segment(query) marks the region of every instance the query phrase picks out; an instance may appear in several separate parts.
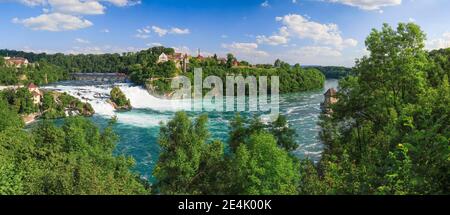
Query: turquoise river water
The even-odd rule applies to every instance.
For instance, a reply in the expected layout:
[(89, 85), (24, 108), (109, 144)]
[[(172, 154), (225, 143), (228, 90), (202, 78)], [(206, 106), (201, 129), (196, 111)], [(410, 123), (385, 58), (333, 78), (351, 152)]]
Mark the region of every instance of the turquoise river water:
[[(62, 92), (66, 92), (74, 96), (91, 103), (96, 113), (91, 119), (95, 123), (100, 126), (106, 126), (111, 116), (117, 116), (118, 120), (114, 128), (115, 132), (119, 135), (120, 139), (117, 146), (116, 153), (133, 156), (136, 161), (136, 169), (143, 177), (151, 179), (152, 171), (158, 159), (159, 149), (157, 141), (159, 130), (159, 123), (169, 121), (176, 111), (181, 110), (182, 102), (159, 99), (148, 94), (147, 91), (140, 87), (125, 83), (117, 84), (130, 100), (134, 110), (127, 112), (115, 112), (111, 105), (106, 102), (110, 91), (113, 85), (103, 84), (96, 84), (91, 82), (69, 81), (58, 83), (44, 87), (45, 89), (56, 90)], [(338, 84), (338, 80), (327, 80), (324, 89), (320, 90), (298, 93), (286, 94), (280, 95), (280, 112), (288, 117), (290, 127), (295, 129), (298, 135), (297, 137), (298, 149), (294, 151), (295, 155), (301, 158), (309, 158), (317, 161), (320, 157), (323, 147), (318, 137), (320, 128), (317, 124), (321, 112), (320, 103), (324, 101), (323, 93), (328, 89), (332, 87), (336, 88)], [(229, 121), (235, 116), (236, 112), (207, 112), (209, 119), (209, 128), (213, 138), (226, 141), (229, 129)], [(188, 112), (189, 115), (194, 117), (200, 114), (200, 112)]]

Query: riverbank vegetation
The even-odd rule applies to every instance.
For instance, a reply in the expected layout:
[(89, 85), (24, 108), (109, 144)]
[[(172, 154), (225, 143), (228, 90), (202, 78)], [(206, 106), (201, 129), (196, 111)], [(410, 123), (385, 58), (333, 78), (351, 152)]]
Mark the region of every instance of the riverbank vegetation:
[[(227, 76), (242, 76), (245, 78), (249, 76), (254, 76), (258, 81), (260, 76), (264, 76), (268, 77), (267, 85), (270, 93), (271, 84), (270, 77), (275, 76), (279, 76), (279, 87), (280, 93), (286, 93), (301, 92), (311, 90), (319, 89), (323, 88), (325, 81), (325, 77), (319, 70), (311, 68), (307, 69), (302, 68), (298, 65), (293, 67), (285, 63), (284, 66), (278, 67), (268, 68), (246, 67), (233, 67), (229, 68), (226, 66), (220, 66), (216, 65), (212, 66), (202, 67), (203, 75), (204, 78), (211, 76), (217, 76), (225, 82)], [(190, 78), (193, 84), (193, 70), (189, 73), (185, 75)], [(226, 86), (226, 83), (224, 83), (224, 90)]]
[[(337, 96), (337, 103), (332, 105), (330, 113), (321, 117), (321, 138), (325, 146), (321, 161), (317, 164), (306, 159), (301, 161), (290, 152), (296, 148), (295, 135), (282, 115), (275, 123), (263, 124), (257, 118), (250, 120), (238, 115), (231, 123), (228, 142), (211, 140), (205, 115), (192, 120), (183, 112), (176, 113), (173, 119), (160, 127), (159, 142), (161, 152), (153, 173), (156, 180), (151, 189), (152, 194), (287, 194), (374, 194), (378, 195), (393, 194), (397, 195), (414, 194), (449, 194), (450, 140), (450, 118), (449, 49), (430, 52), (424, 50), (425, 35), (417, 24), (401, 24), (395, 29), (385, 24), (381, 30), (373, 30), (366, 40), (368, 55), (358, 60), (351, 75), (341, 80)], [(101, 130), (88, 120), (80, 117), (71, 117), (65, 120), (62, 126), (56, 126), (48, 121), (43, 121), (30, 130), (24, 130), (18, 111), (31, 111), (26, 101), (11, 102), (3, 95), (0, 102), (0, 194), (150, 194), (149, 185), (129, 170), (133, 167), (133, 159), (122, 156), (112, 156), (117, 137), (112, 130), (112, 124)], [(281, 61), (277, 61), (276, 66), (260, 65), (266, 72), (296, 69), (300, 72), (306, 71), (297, 67), (286, 69)], [(302, 89), (297, 85), (286, 89)], [(145, 64), (140, 71), (147, 71)]]
[[(292, 66), (280, 60), (275, 61), (274, 64), (256, 65), (251, 65), (247, 62), (243, 61), (238, 61), (232, 54), (228, 54), (225, 62), (216, 55), (209, 57), (190, 57), (187, 69), (187, 73), (183, 73), (181, 68), (177, 68), (176, 64), (172, 61), (158, 63), (158, 57), (163, 53), (170, 55), (174, 54), (175, 50), (171, 48), (159, 47), (154, 47), (149, 49), (133, 53), (92, 55), (87, 55), (39, 54), (8, 50), (0, 50), (0, 56), (17, 56), (24, 57), (34, 62), (46, 62), (70, 73), (83, 72), (81, 73), (94, 72), (98, 72), (102, 73), (111, 72), (122, 72), (127, 74), (134, 83), (148, 87), (150, 92), (157, 94), (169, 94), (171, 90), (171, 79), (178, 75), (184, 75), (190, 77), (193, 84), (193, 73), (195, 68), (202, 68), (204, 72), (203, 78), (212, 75), (217, 76), (226, 81), (226, 75), (243, 76), (280, 76), (280, 92), (285, 93), (298, 92), (323, 88), (325, 77), (317, 68), (303, 68), (299, 65)], [(41, 84), (40, 80), (34, 83)], [(48, 83), (54, 81), (52, 78)]]
[(62, 118), (70, 116), (83, 116), (88, 117), (92, 116), (95, 112), (92, 106), (88, 102), (84, 102), (66, 93), (62, 93), (50, 91), (45, 91), (43, 96), (41, 108), (42, 116), (45, 119), (55, 119)]
[(37, 62), (32, 64), (28, 66), (18, 67), (20, 68), (15, 67), (7, 66), (4, 62), (3, 58), (1, 57), (0, 66), (0, 85), (26, 85), (29, 83), (33, 83), (41, 85), (68, 79), (68, 73), (60, 67), (50, 64), (46, 62)]
[[(36, 117), (41, 117), (44, 119), (54, 119), (63, 118), (69, 116), (91, 116), (95, 113), (90, 103), (85, 103), (76, 98), (65, 93), (62, 93), (50, 91), (41, 91), (42, 95), (34, 95), (26, 87), (16, 89), (6, 89), (0, 92), (0, 99), (5, 101), (8, 109), (22, 116), (33, 115)], [(36, 96), (41, 97), (40, 102), (36, 103)]]
[(225, 143), (217, 140), (210, 140), (210, 135), (207, 126), (207, 116), (203, 115), (192, 121), (185, 112), (178, 112), (172, 120), (161, 127), (159, 141), (161, 152), (159, 160), (153, 174), (157, 181), (153, 188), (155, 193), (166, 194), (230, 194), (265, 195), (281, 194), (288, 195), (297, 194), (297, 188), (300, 177), (299, 176), (298, 161), (288, 152), (293, 148), (290, 144), (294, 141), (292, 130), (286, 128), (286, 122), (283, 117), (275, 123), (267, 126), (256, 119), (250, 121), (239, 116), (234, 119), (228, 144), (229, 148), (225, 148)]
[(80, 117), (66, 118), (62, 126), (55, 126), (53, 122), (43, 121), (28, 131), (23, 129), (23, 123), (17, 113), (9, 109), (7, 103), (0, 98), (0, 115), (2, 119), (0, 125), (0, 195), (54, 195), (119, 194), (145, 194), (149, 193), (148, 185), (129, 169), (135, 164), (132, 158), (121, 156), (112, 156), (118, 138), (112, 131), (111, 124), (101, 132), (90, 120)]
[(285, 147), (293, 135), (289, 132), (281, 130), (284, 126), (269, 130), (257, 120), (248, 121), (238, 117), (232, 123), (228, 148), (220, 141), (206, 141), (209, 135), (204, 126), (207, 118), (201, 117), (192, 122), (182, 113), (178, 113), (173, 120), (161, 128), (160, 141), (162, 153), (154, 173), (157, 181), (154, 191), (165, 194), (374, 194), (379, 195), (392, 194), (396, 195), (415, 194), (449, 194), (450, 140), (450, 96), (448, 50), (436, 51), (429, 55), (424, 49), (425, 34), (413, 23), (401, 24), (395, 29), (385, 24), (381, 30), (373, 30), (367, 39), (366, 44), (370, 54), (356, 61), (355, 74), (341, 80), (336, 104), (332, 105), (332, 112), (322, 116), (321, 124), (322, 128), (321, 137), (325, 145), (321, 160), (317, 165), (308, 160), (299, 160), (291, 156), (288, 151), (296, 147)]
[(314, 168), (311, 163), (303, 175), (300, 187), (301, 193), (326, 194), (449, 194), (450, 153), (449, 149), (450, 133), (450, 91), (448, 79), (450, 70), (448, 63), (448, 51), (434, 51), (429, 57), (424, 49), (425, 36), (418, 25), (411, 24), (399, 24), (396, 30), (385, 24), (381, 30), (373, 30), (365, 42), (370, 54), (358, 60), (355, 69), (356, 75), (341, 80), (337, 103), (333, 107), (333, 112), (330, 117), (324, 117), (322, 123), (323, 130), (322, 138), (326, 147), (320, 164)]
[(312, 68), (317, 69), (323, 73), (327, 80), (328, 79), (340, 79), (348, 76), (352, 74), (352, 68), (343, 67), (335, 66), (308, 66), (304, 68)]

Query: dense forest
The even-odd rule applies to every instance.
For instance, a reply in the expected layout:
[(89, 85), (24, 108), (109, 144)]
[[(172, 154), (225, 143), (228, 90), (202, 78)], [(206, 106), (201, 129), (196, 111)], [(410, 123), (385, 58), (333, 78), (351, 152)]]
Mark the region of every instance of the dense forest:
[(146, 194), (150, 192), (147, 183), (129, 169), (135, 164), (132, 158), (121, 156), (113, 156), (117, 136), (112, 132), (111, 123), (107, 128), (100, 130), (90, 121), (82, 117), (67, 118), (61, 126), (57, 126), (52, 122), (44, 120), (30, 130), (24, 130), (22, 120), (15, 111), (10, 110), (6, 102), (0, 99), (0, 147), (0, 195), (7, 195), (31, 194), (40, 195), (89, 194)]
[(101, 73), (114, 73), (119, 72), (128, 73), (130, 67), (137, 64), (145, 67), (154, 65), (161, 53), (171, 54), (175, 52), (172, 48), (158, 47), (154, 47), (149, 49), (137, 52), (133, 52), (109, 54), (65, 54), (59, 53), (55, 54), (37, 53), (9, 50), (0, 50), (0, 56), (6, 56), (23, 57), (27, 59), (31, 62), (45, 62), (57, 66), (70, 73), (90, 73), (94, 72)]
[[(233, 66), (230, 62), (237, 60), (232, 54), (228, 54), (228, 58), (227, 63), (222, 63), (216, 56), (200, 60), (196, 58), (190, 59), (189, 69), (187, 73), (183, 73), (177, 70), (173, 62), (169, 62), (158, 64), (147, 64), (151, 66), (134, 65), (130, 70), (131, 76), (131, 80), (136, 83), (145, 84), (151, 78), (150, 84), (154, 86), (161, 93), (165, 93), (171, 90), (170, 85), (171, 78), (181, 74), (187, 76), (194, 84), (194, 68), (202, 68), (203, 74), (203, 78), (210, 76), (216, 76), (225, 81), (227, 76), (237, 76), (242, 75), (244, 78), (248, 76), (253, 76), (258, 79), (261, 76), (279, 76), (280, 80), (280, 92), (285, 93), (300, 92), (309, 90), (320, 89), (324, 86), (325, 76), (318, 70), (314, 68), (309, 68), (305, 69), (298, 65), (292, 66), (282, 61), (278, 60), (272, 65), (265, 65), (263, 68), (261, 65), (249, 66)], [(270, 78), (267, 84), (270, 90)]]
[(284, 123), (283, 116), (273, 125), (262, 125), (257, 118), (249, 121), (238, 116), (231, 124), (229, 147), (230, 152), (224, 152), (227, 148), (219, 140), (205, 144), (208, 134), (204, 126), (206, 118), (201, 117), (191, 123), (183, 113), (177, 114), (175, 118), (161, 129), (160, 142), (162, 149), (161, 157), (154, 174), (158, 181), (154, 191), (165, 194), (363, 194), (449, 194), (450, 136), (450, 90), (448, 78), (450, 70), (449, 64), (450, 56), (448, 50), (433, 51), (429, 55), (424, 49), (425, 35), (416, 24), (398, 24), (396, 30), (385, 24), (381, 30), (373, 30), (365, 42), (370, 54), (358, 60), (354, 69), (355, 73), (341, 80), (337, 103), (332, 106), (332, 114), (323, 114), (321, 124), (322, 128), (321, 137), (326, 147), (320, 162), (316, 164), (308, 160), (299, 160), (289, 155), (290, 143), (294, 134), (288, 130), (282, 130)]
[[(238, 66), (233, 66), (233, 62), (238, 60), (232, 54), (228, 54), (225, 64), (216, 56), (205, 58), (192, 57), (190, 61), (187, 74), (182, 74), (181, 70), (177, 68), (174, 62), (170, 61), (162, 63), (157, 63), (158, 58), (161, 53), (165, 53), (169, 55), (175, 52), (173, 48), (155, 47), (149, 49), (134, 53), (89, 55), (38, 54), (24, 52), (7, 50), (0, 50), (0, 56), (11, 56), (24, 57), (34, 62), (38, 62), (39, 66), (31, 68), (21, 68), (18, 73), (15, 68), (0, 67), (6, 72), (0, 72), (0, 84), (15, 84), (20, 82), (18, 74), (25, 74), (28, 78), (28, 82), (33, 81), (37, 84), (41, 84), (48, 83), (68, 78), (67, 73), (83, 72), (123, 72), (129, 75), (131, 80), (136, 84), (145, 85), (148, 83), (154, 86), (156, 91), (162, 93), (170, 91), (170, 82), (172, 78), (178, 75), (185, 75), (189, 77), (193, 80), (193, 74), (194, 68), (202, 68), (204, 72), (204, 78), (210, 75), (215, 75), (225, 80), (227, 75), (260, 76), (280, 76), (280, 93), (287, 93), (304, 91), (323, 88), (325, 77), (317, 68), (303, 68), (298, 65), (292, 66), (278, 59), (273, 65), (257, 65), (251, 66), (248, 62), (240, 61)], [(46, 81), (44, 75), (48, 76)]]
[(352, 68), (343, 67), (335, 66), (305, 66), (305, 68), (313, 68), (317, 69), (323, 73), (327, 79), (340, 79), (348, 76), (352, 74)]
[(40, 115), (45, 119), (57, 119), (66, 117), (67, 113), (75, 115), (91, 116), (95, 113), (90, 103), (85, 103), (74, 97), (65, 93), (54, 92), (48, 91), (44, 91), (42, 97), (42, 102), (38, 104), (35, 103), (32, 94), (25, 86), (24, 88), (12, 89), (6, 89), (0, 92), (0, 100), (4, 101), (8, 107), (8, 109), (22, 116), (30, 114), (36, 114)]
[(122, 156), (112, 156), (117, 137), (112, 130), (113, 121), (104, 129), (99, 129), (88, 120), (78, 117), (67, 118), (61, 127), (45, 120), (30, 130), (25, 130), (19, 116), (4, 99), (0, 99), (0, 194), (236, 194), (290, 194), (449, 194), (450, 183), (450, 124), (450, 88), (449, 84), (450, 62), (450, 50), (441, 50), (428, 53), (424, 48), (425, 35), (417, 25), (400, 23), (396, 29), (384, 24), (381, 30), (374, 29), (365, 41), (370, 54), (358, 60), (351, 75), (340, 80), (337, 103), (331, 106), (332, 112), (321, 117), (321, 138), (326, 146), (318, 165), (306, 159), (300, 160), (290, 153), (296, 147), (294, 131), (290, 129), (285, 117), (281, 116), (274, 123), (264, 124), (257, 118), (245, 118), (238, 115), (231, 122), (228, 142), (223, 142), (211, 139), (207, 126), (208, 120), (206, 114), (193, 120), (184, 112), (177, 112), (173, 119), (161, 126), (159, 138), (161, 153), (153, 174), (157, 182), (151, 185), (129, 170), (133, 167), (133, 159)]
[(450, 73), (448, 50), (434, 51), (428, 56), (424, 48), (425, 35), (417, 25), (411, 24), (399, 24), (396, 30), (385, 24), (381, 30), (373, 30), (366, 40), (366, 45), (371, 54), (358, 60), (355, 67), (355, 76), (349, 76), (341, 81), (338, 96), (339, 102), (333, 106), (334, 113), (329, 117), (324, 117), (322, 123), (322, 138), (326, 147), (323, 157), (317, 168), (309, 167), (306, 175), (302, 178), (301, 191), (308, 193), (333, 194), (449, 194), (450, 182), (450, 150), (449, 146), (450, 136), (450, 91), (448, 79)]
[(20, 84), (25, 85), (29, 83), (34, 83), (40, 85), (46, 84), (54, 82), (68, 79), (68, 73), (63, 69), (57, 66), (44, 62), (38, 62), (27, 67), (16, 68), (7, 66), (4, 61), (3, 57), (0, 57), (0, 85), (15, 85)]
[(254, 195), (271, 194), (282, 194), (289, 195), (296, 194), (299, 180), (299, 167), (296, 159), (288, 153), (292, 148), (294, 133), (291, 129), (287, 128), (287, 123), (284, 117), (280, 117), (276, 122), (269, 125), (262, 124), (257, 118), (250, 120), (237, 116), (232, 123), (232, 128), (230, 132), (229, 149), (225, 150), (225, 143), (217, 140), (210, 140), (210, 135), (207, 126), (207, 116), (205, 115), (191, 121), (185, 112), (178, 112), (173, 119), (161, 127), (159, 142), (161, 149), (161, 154), (153, 175), (158, 180), (153, 187), (153, 192), (164, 194), (246, 194)]

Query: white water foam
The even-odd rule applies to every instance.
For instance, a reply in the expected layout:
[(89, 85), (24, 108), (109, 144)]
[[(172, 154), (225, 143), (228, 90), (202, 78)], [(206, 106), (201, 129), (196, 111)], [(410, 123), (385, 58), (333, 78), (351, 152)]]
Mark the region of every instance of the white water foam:
[[(148, 114), (140, 112), (116, 112), (112, 105), (107, 102), (110, 96), (110, 92), (114, 85), (98, 85), (82, 86), (54, 85), (45, 87), (42, 89), (52, 90), (60, 92), (65, 92), (83, 101), (91, 104), (97, 115), (107, 118), (117, 116), (119, 122), (140, 127), (145, 127), (158, 126), (160, 122), (168, 121), (169, 117), (167, 116), (156, 114)], [(149, 109), (161, 112), (170, 111), (176, 111), (190, 108), (190, 102), (173, 100), (166, 100), (157, 98), (149, 94), (144, 88), (136, 86), (132, 86), (129, 84), (119, 84), (118, 86), (130, 100), (132, 107), (139, 109)]]
[(191, 100), (175, 100), (161, 99), (153, 96), (149, 94), (147, 90), (139, 86), (120, 85), (122, 86), (119, 86), (128, 99), (129, 98), (132, 106), (135, 108), (144, 109), (150, 109), (163, 112), (164, 111), (170, 111), (172, 112), (184, 110), (190, 110), (191, 106)]

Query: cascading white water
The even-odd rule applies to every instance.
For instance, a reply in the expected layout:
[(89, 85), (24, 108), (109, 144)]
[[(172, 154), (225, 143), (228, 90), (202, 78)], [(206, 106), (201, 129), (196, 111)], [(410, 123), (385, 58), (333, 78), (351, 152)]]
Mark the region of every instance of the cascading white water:
[(137, 111), (125, 112), (116, 112), (112, 105), (108, 101), (111, 89), (115, 86), (119, 87), (130, 101), (133, 108), (142, 109), (147, 109), (159, 112), (171, 112), (181, 110), (188, 110), (191, 105), (190, 101), (176, 100), (170, 100), (160, 99), (149, 94), (144, 88), (138, 86), (134, 86), (124, 83), (123, 84), (111, 85), (83, 85), (79, 86), (73, 85), (65, 85), (63, 84), (47, 86), (43, 89), (58, 91), (61, 92), (65, 92), (85, 102), (89, 102), (94, 109), (97, 115), (107, 118), (117, 116), (119, 122), (141, 127), (157, 126), (162, 121), (166, 121), (170, 117), (163, 115), (153, 115)]
[[(84, 102), (89, 102), (92, 106), (97, 114), (104, 116), (108, 116), (110, 117), (115, 115), (113, 107), (108, 103), (106, 98), (109, 94), (111, 87), (101, 85), (95, 86), (78, 86), (70, 85), (72, 86), (64, 85), (53, 85), (51, 86), (47, 86), (42, 89), (52, 90), (60, 92), (64, 92), (79, 99)], [(103, 95), (103, 98), (98, 97)]]
[[(117, 84), (130, 100), (134, 110), (126, 112), (116, 112), (112, 106), (107, 102), (111, 90), (114, 85), (100, 85), (96, 83), (85, 81), (80, 82), (74, 81), (56, 83), (54, 86), (47, 86), (43, 88), (67, 93), (91, 104), (96, 112), (96, 116), (91, 119), (95, 122), (102, 123), (106, 123), (109, 118), (116, 115), (119, 123), (115, 127), (115, 131), (121, 137), (118, 145), (119, 151), (135, 157), (137, 161), (137, 169), (144, 175), (149, 176), (154, 165), (155, 159), (158, 154), (157, 140), (159, 132), (159, 122), (168, 122), (174, 115), (174, 111), (181, 110), (191, 110), (191, 104), (189, 100), (181, 101), (166, 100), (157, 98), (149, 94), (144, 88), (127, 84)], [(321, 112), (320, 105), (323, 100), (323, 95), (324, 91), (319, 91), (282, 95), (280, 98), (280, 112), (287, 116), (291, 127), (299, 134), (297, 138), (300, 147), (292, 153), (300, 157), (308, 157), (317, 161), (320, 157), (323, 147), (318, 137), (321, 128), (317, 124)], [(228, 125), (235, 112), (216, 112), (212, 111), (208, 113), (209, 118), (208, 126), (214, 139), (219, 139), (226, 141), (228, 133)], [(327, 80), (325, 89), (337, 87), (337, 81), (331, 81)], [(198, 116), (199, 112), (190, 112), (194, 116)], [(194, 103), (197, 105), (202, 101), (196, 100)], [(204, 106), (209, 104), (201, 104)], [(245, 113), (240, 113), (249, 116)]]
[(164, 111), (169, 111), (173, 112), (183, 110), (189, 110), (191, 107), (191, 101), (187, 100), (175, 100), (161, 99), (153, 96), (149, 94), (147, 90), (139, 86), (132, 86), (124, 84), (119, 86), (122, 91), (126, 96), (126, 97), (130, 99), (131, 104), (134, 108), (145, 109), (150, 109), (163, 112)]

